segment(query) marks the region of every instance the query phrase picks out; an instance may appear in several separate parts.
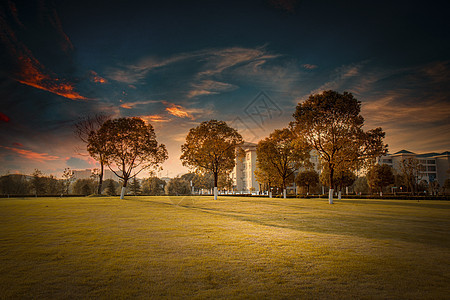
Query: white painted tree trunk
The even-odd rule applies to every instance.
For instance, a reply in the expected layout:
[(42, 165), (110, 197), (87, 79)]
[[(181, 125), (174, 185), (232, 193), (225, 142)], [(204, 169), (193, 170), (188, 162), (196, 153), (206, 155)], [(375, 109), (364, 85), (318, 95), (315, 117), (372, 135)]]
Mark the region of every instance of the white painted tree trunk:
[(338, 200), (341, 200), (341, 191), (339, 191), (338, 194)]
[(286, 198), (286, 189), (283, 189), (283, 198), (287, 199)]
[(272, 198), (272, 193), (273, 192), (269, 191), (269, 198)]
[(218, 187), (214, 187), (214, 200), (217, 200), (218, 196)]
[(126, 187), (122, 187), (121, 190), (121, 192), (120, 199), (124, 199), (125, 191), (126, 193)]
[(329, 204), (333, 204), (333, 194), (334, 190), (333, 189), (329, 189)]

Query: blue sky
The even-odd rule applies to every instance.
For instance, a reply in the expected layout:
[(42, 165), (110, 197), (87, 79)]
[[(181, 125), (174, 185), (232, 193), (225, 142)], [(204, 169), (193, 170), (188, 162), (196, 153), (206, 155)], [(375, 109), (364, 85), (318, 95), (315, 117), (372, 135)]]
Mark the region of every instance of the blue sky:
[(444, 1), (425, 2), (421, 1), (295, 1), (291, 0), (219, 1), (10, 1), (2, 1), (0, 19), (1, 30), (0, 137), (0, 174), (20, 172), (30, 174), (36, 167), (48, 174), (60, 174), (65, 167), (86, 168), (95, 166), (95, 162), (84, 154), (83, 146), (73, 134), (73, 124), (80, 117), (97, 113), (107, 113), (114, 117), (139, 116), (154, 125), (158, 140), (166, 145), (169, 151), (169, 159), (160, 175), (174, 176), (186, 171), (179, 162), (180, 148), (189, 129), (203, 121), (213, 118), (223, 120), (240, 130), (246, 140), (257, 141), (275, 129), (287, 126), (298, 102), (305, 100), (310, 94), (329, 89), (352, 92), (362, 103), (362, 112), (368, 129), (380, 126), (386, 131), (386, 141), (391, 152), (406, 149), (415, 152), (450, 151), (450, 23), (447, 16), (449, 5)]

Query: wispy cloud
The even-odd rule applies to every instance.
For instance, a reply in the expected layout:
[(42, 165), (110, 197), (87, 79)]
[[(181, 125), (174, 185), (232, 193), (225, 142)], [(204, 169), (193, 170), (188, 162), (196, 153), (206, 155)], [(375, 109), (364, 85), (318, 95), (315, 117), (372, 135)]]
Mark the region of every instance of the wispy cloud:
[(169, 114), (173, 115), (180, 118), (188, 118), (193, 119), (193, 117), (185, 108), (180, 105), (175, 104), (166, 102), (165, 104), (167, 105), (166, 110)]
[(0, 147), (11, 151), (18, 154), (23, 157), (27, 159), (36, 161), (41, 162), (49, 161), (53, 160), (57, 160), (60, 158), (59, 157), (47, 154), (48, 153), (40, 153), (29, 150), (14, 147), (0, 146)]
[[(18, 39), (10, 23), (4, 15), (0, 15), (0, 24), (2, 28), (2, 32), (0, 38), (7, 49), (15, 67), (13, 79), (23, 84), (36, 88), (47, 91), (66, 98), (74, 100), (82, 100), (87, 98), (79, 94), (75, 89), (75, 84), (64, 78), (58, 76), (47, 68), (36, 59), (31, 50), (22, 42)], [(63, 50), (67, 51), (73, 48), (72, 44), (63, 31), (58, 17), (55, 10), (47, 11), (49, 15), (49, 21), (63, 38)], [(18, 22), (17, 13), (14, 5), (10, 6), (11, 12), (14, 22)], [(22, 28), (24, 24), (18, 23)]]
[(145, 58), (134, 64), (116, 67), (109, 70), (107, 77), (119, 82), (130, 84), (135, 84), (139, 83), (147, 76), (150, 71), (170, 65), (182, 62), (190, 61), (194, 60), (199, 69), (198, 73), (191, 74), (201, 80), (203, 75), (209, 76), (219, 74), (225, 70), (233, 67), (254, 62), (264, 63), (266, 60), (275, 58), (279, 56), (267, 52), (264, 47), (254, 48), (231, 47), (220, 49), (208, 49), (179, 54), (168, 58), (152, 57)]
[(149, 123), (166, 123), (171, 121), (172, 120), (163, 115), (142, 115), (138, 117)]
[(164, 103), (167, 101), (163, 100), (149, 100), (145, 101), (141, 101), (127, 102), (120, 101), (123, 102), (120, 106), (122, 108), (128, 109), (132, 109), (136, 107), (141, 105), (145, 105), (155, 103)]
[(193, 88), (193, 89), (188, 92), (188, 98), (193, 98), (199, 96), (217, 94), (224, 92), (229, 92), (237, 89), (238, 87), (235, 85), (223, 82), (221, 82), (213, 80), (203, 80), (198, 83), (196, 83), (192, 84)]

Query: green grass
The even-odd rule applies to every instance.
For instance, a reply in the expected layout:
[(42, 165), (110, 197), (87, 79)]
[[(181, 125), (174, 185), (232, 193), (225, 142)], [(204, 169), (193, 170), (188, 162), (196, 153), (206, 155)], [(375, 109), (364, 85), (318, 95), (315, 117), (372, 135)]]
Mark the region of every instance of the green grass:
[(0, 199), (0, 299), (43, 298), (322, 298), (444, 299), (450, 296), (450, 202), (426, 201), (343, 200), (329, 206), (326, 199), (278, 199), (223, 197), (216, 201), (208, 197), (131, 197), (121, 200), (116, 197), (93, 198), (50, 198)]

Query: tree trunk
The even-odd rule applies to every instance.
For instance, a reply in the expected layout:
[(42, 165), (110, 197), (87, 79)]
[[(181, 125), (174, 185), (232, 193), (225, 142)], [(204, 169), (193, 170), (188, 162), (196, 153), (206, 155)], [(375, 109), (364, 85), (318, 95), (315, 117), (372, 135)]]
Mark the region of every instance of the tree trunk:
[(283, 191), (283, 198), (286, 199), (286, 188), (284, 188)]
[(124, 199), (125, 193), (126, 192), (127, 180), (124, 179), (124, 181), (123, 185), (121, 189), (121, 192), (120, 199)]
[(333, 190), (334, 183), (333, 179), (334, 175), (334, 167), (333, 169), (330, 165), (330, 172), (329, 181), (330, 185), (329, 194), (329, 204), (333, 204), (333, 196), (334, 188)]
[(338, 195), (338, 200), (341, 200), (341, 190), (339, 190)]
[(100, 167), (99, 182), (97, 192), (98, 195), (102, 194), (103, 174), (104, 176), (104, 165), (101, 159), (100, 160)]
[(218, 196), (218, 172), (214, 172), (214, 200), (217, 200)]

